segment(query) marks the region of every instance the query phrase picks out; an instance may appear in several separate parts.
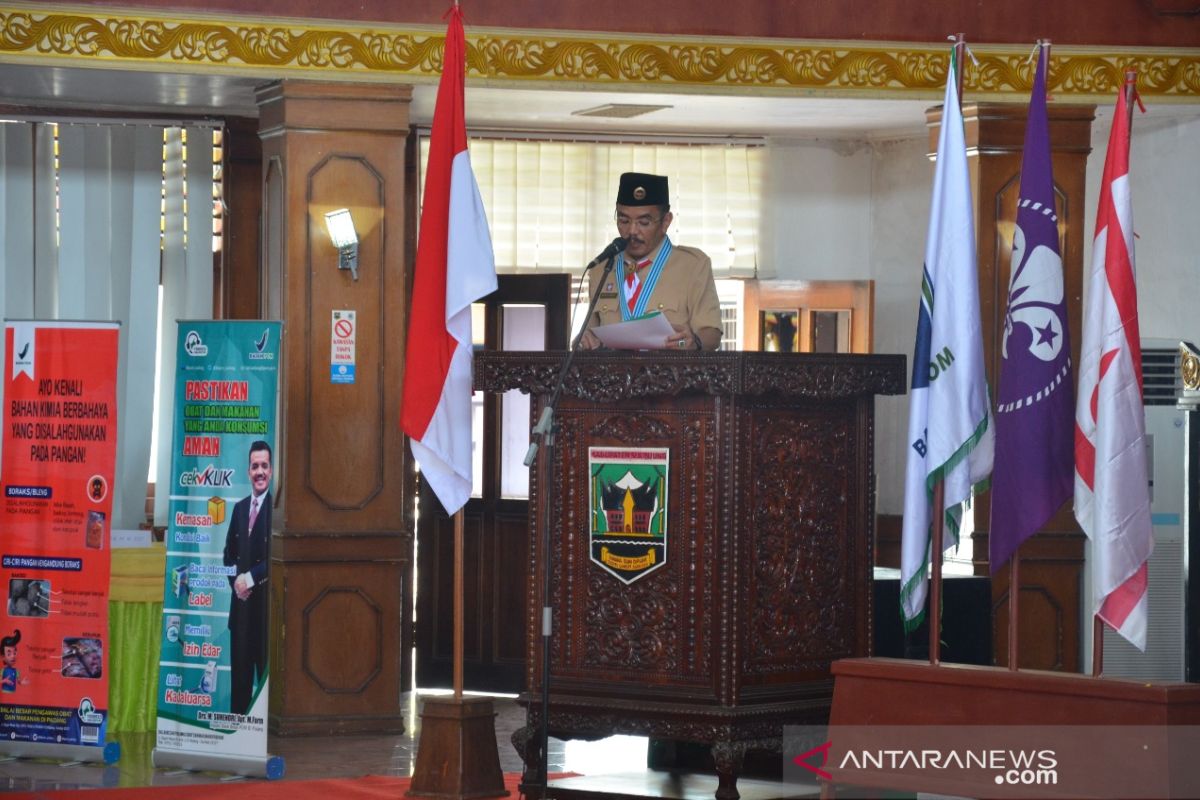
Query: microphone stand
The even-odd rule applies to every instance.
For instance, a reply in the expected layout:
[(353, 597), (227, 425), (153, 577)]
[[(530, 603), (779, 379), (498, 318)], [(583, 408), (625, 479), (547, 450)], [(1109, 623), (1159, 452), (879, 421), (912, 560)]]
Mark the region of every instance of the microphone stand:
[[(546, 486), (542, 490), (543, 498), (539, 514), (541, 518), (542, 620), (541, 706), (539, 734), (540, 761), (536, 778), (540, 781), (540, 798), (545, 798), (548, 787), (548, 730), (552, 626), (552, 610), (550, 605), (551, 567), (551, 539), (549, 527), (549, 497)], [(524, 459), (525, 466), (530, 467), (538, 456), (539, 440), (544, 449), (541, 461), (547, 468), (545, 472), (547, 484), (553, 480), (555, 426), (554, 413), (565, 383), (565, 379), (579, 349), (579, 345), (597, 304), (605, 281), (612, 272), (617, 254), (609, 255), (587, 310), (583, 327), (573, 340), (561, 367), (551, 394), (532, 432), (533, 436)]]

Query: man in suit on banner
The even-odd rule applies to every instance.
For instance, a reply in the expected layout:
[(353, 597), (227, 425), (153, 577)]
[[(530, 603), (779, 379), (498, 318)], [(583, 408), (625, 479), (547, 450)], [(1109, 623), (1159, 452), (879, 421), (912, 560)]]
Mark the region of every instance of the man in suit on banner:
[[(716, 350), (722, 335), (720, 308), (710, 258), (700, 249), (673, 245), (666, 233), (674, 217), (670, 210), (668, 177), (628, 171), (621, 175), (615, 210), (618, 233), (628, 242), (626, 248), (602, 286), (597, 307), (581, 340), (581, 346), (588, 349), (601, 347), (600, 339), (590, 330), (595, 327), (634, 319), (653, 312), (662, 312), (676, 331), (664, 340), (662, 348), (691, 350)], [(592, 296), (602, 271), (598, 269), (590, 274)]]
[(232, 591), (228, 620), (231, 654), (231, 713), (246, 714), (250, 711), (255, 685), (261, 686), (266, 680), (268, 660), (268, 627), (269, 597), (267, 584), (271, 525), (271, 509), (272, 449), (266, 441), (258, 440), (250, 445), (248, 471), (253, 493), (235, 504), (228, 527), (223, 560), (226, 567), (234, 567), (234, 573), (228, 576)]

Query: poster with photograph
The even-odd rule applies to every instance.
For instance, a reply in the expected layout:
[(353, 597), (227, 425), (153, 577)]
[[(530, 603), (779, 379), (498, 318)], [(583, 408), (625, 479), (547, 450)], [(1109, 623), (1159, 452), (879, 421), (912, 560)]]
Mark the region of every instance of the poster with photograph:
[(157, 698), (157, 745), (158, 749), (247, 757), (266, 756), (269, 655), (270, 554), (280, 323), (256, 321), (197, 321), (179, 323), (167, 552)]

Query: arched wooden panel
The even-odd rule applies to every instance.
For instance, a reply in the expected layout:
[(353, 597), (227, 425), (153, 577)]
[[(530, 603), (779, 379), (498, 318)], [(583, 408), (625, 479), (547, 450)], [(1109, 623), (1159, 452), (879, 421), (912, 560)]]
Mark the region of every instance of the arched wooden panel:
[[(386, 424), (382, 359), (390, 353), (383, 332), (384, 306), (385, 178), (365, 156), (333, 154), (318, 162), (307, 176), (307, 234), (306, 271), (308, 310), (306, 377), (309, 447), (307, 487), (330, 510), (364, 509), (384, 487), (384, 439), (377, 434)], [(355, 377), (353, 383), (334, 383), (329, 372), (333, 309), (354, 311), (356, 320)], [(349, 209), (359, 240), (357, 281), (349, 270), (338, 270), (338, 254), (326, 230), (325, 213), (344, 208)]]

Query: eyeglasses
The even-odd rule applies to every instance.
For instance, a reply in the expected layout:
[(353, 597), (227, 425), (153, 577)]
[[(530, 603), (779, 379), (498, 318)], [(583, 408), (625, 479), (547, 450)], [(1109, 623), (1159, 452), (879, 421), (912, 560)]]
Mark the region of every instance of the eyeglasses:
[(647, 215), (632, 219), (617, 212), (614, 216), (616, 223), (619, 227), (628, 227), (632, 225), (643, 231), (649, 230), (661, 222), (663, 217), (654, 218)]

